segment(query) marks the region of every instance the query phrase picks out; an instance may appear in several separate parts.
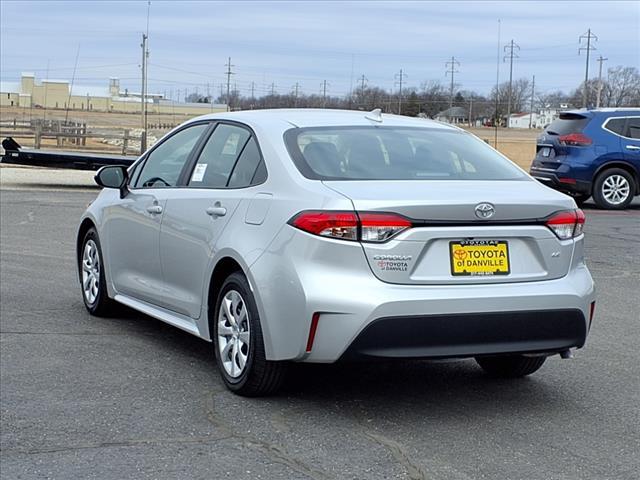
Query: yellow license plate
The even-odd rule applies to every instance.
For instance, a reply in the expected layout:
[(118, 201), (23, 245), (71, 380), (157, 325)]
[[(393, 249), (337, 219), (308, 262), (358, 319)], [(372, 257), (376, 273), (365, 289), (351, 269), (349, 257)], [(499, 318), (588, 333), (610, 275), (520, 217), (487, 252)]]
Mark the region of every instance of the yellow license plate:
[(463, 240), (450, 242), (451, 273), (455, 276), (475, 276), (508, 275), (510, 271), (509, 253), (507, 241), (494, 240)]

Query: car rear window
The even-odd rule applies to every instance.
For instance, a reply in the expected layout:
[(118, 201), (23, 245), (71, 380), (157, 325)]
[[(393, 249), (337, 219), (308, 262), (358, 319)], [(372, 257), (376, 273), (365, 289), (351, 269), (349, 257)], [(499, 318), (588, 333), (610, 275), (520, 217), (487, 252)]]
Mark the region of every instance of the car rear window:
[(511, 162), (473, 135), (458, 130), (375, 126), (365, 127), (320, 127), (291, 129), (285, 132), (285, 142), (295, 164), (306, 178), (326, 180), (514, 180), (525, 179), (526, 175)]
[(570, 113), (561, 113), (558, 119), (554, 120), (545, 130), (546, 133), (553, 135), (564, 135), (572, 133), (580, 133), (589, 122), (589, 118), (578, 114)]

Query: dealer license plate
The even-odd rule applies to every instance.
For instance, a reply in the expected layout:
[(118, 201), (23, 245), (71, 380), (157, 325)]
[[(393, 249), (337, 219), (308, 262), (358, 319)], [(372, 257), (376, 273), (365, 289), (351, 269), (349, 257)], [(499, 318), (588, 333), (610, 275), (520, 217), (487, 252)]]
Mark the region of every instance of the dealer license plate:
[(510, 272), (510, 268), (508, 242), (500, 240), (461, 240), (461, 241), (450, 241), (450, 249), (451, 271), (453, 276), (475, 276), (508, 275)]

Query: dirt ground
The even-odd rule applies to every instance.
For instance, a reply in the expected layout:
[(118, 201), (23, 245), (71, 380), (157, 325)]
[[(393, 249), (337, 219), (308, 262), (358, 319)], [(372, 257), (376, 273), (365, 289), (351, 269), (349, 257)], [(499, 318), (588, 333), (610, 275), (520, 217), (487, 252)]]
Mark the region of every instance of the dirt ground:
[[(498, 140), (497, 149), (521, 167), (527, 171), (535, 154), (535, 139), (541, 130), (515, 129), (499, 128), (498, 133)], [(108, 128), (134, 129), (140, 128), (141, 118), (139, 114), (134, 114), (95, 112), (75, 112), (69, 112), (69, 120), (86, 123), (93, 129)], [(17, 107), (1, 107), (0, 112), (0, 121), (10, 121), (14, 119), (21, 121), (26, 121), (32, 118), (43, 118), (59, 120), (65, 120), (65, 110), (24, 109)], [(159, 124), (177, 125), (192, 117), (188, 115), (163, 115), (148, 115), (148, 123), (153, 126)], [(466, 129), (494, 147), (494, 129), (489, 127), (468, 128)], [(86, 150), (116, 153), (117, 149), (104, 144), (95, 139), (87, 139)], [(16, 137), (17, 141), (26, 146), (33, 146), (33, 139)], [(44, 139), (42, 148), (56, 148), (56, 141)], [(159, 138), (166, 130), (159, 129), (154, 129), (150, 132)], [(77, 149), (72, 145), (64, 145), (65, 149)]]

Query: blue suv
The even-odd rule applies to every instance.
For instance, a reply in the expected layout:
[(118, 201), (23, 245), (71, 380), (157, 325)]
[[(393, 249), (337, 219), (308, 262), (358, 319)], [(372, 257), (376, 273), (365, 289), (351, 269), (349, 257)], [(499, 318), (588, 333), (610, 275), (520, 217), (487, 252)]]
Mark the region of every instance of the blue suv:
[(608, 209), (624, 209), (630, 204), (634, 196), (640, 194), (640, 108), (624, 108), (608, 109), (563, 111), (557, 119), (552, 122), (538, 138), (535, 158), (529, 171), (533, 177), (549, 186), (572, 196), (579, 205), (592, 196), (598, 206)]

